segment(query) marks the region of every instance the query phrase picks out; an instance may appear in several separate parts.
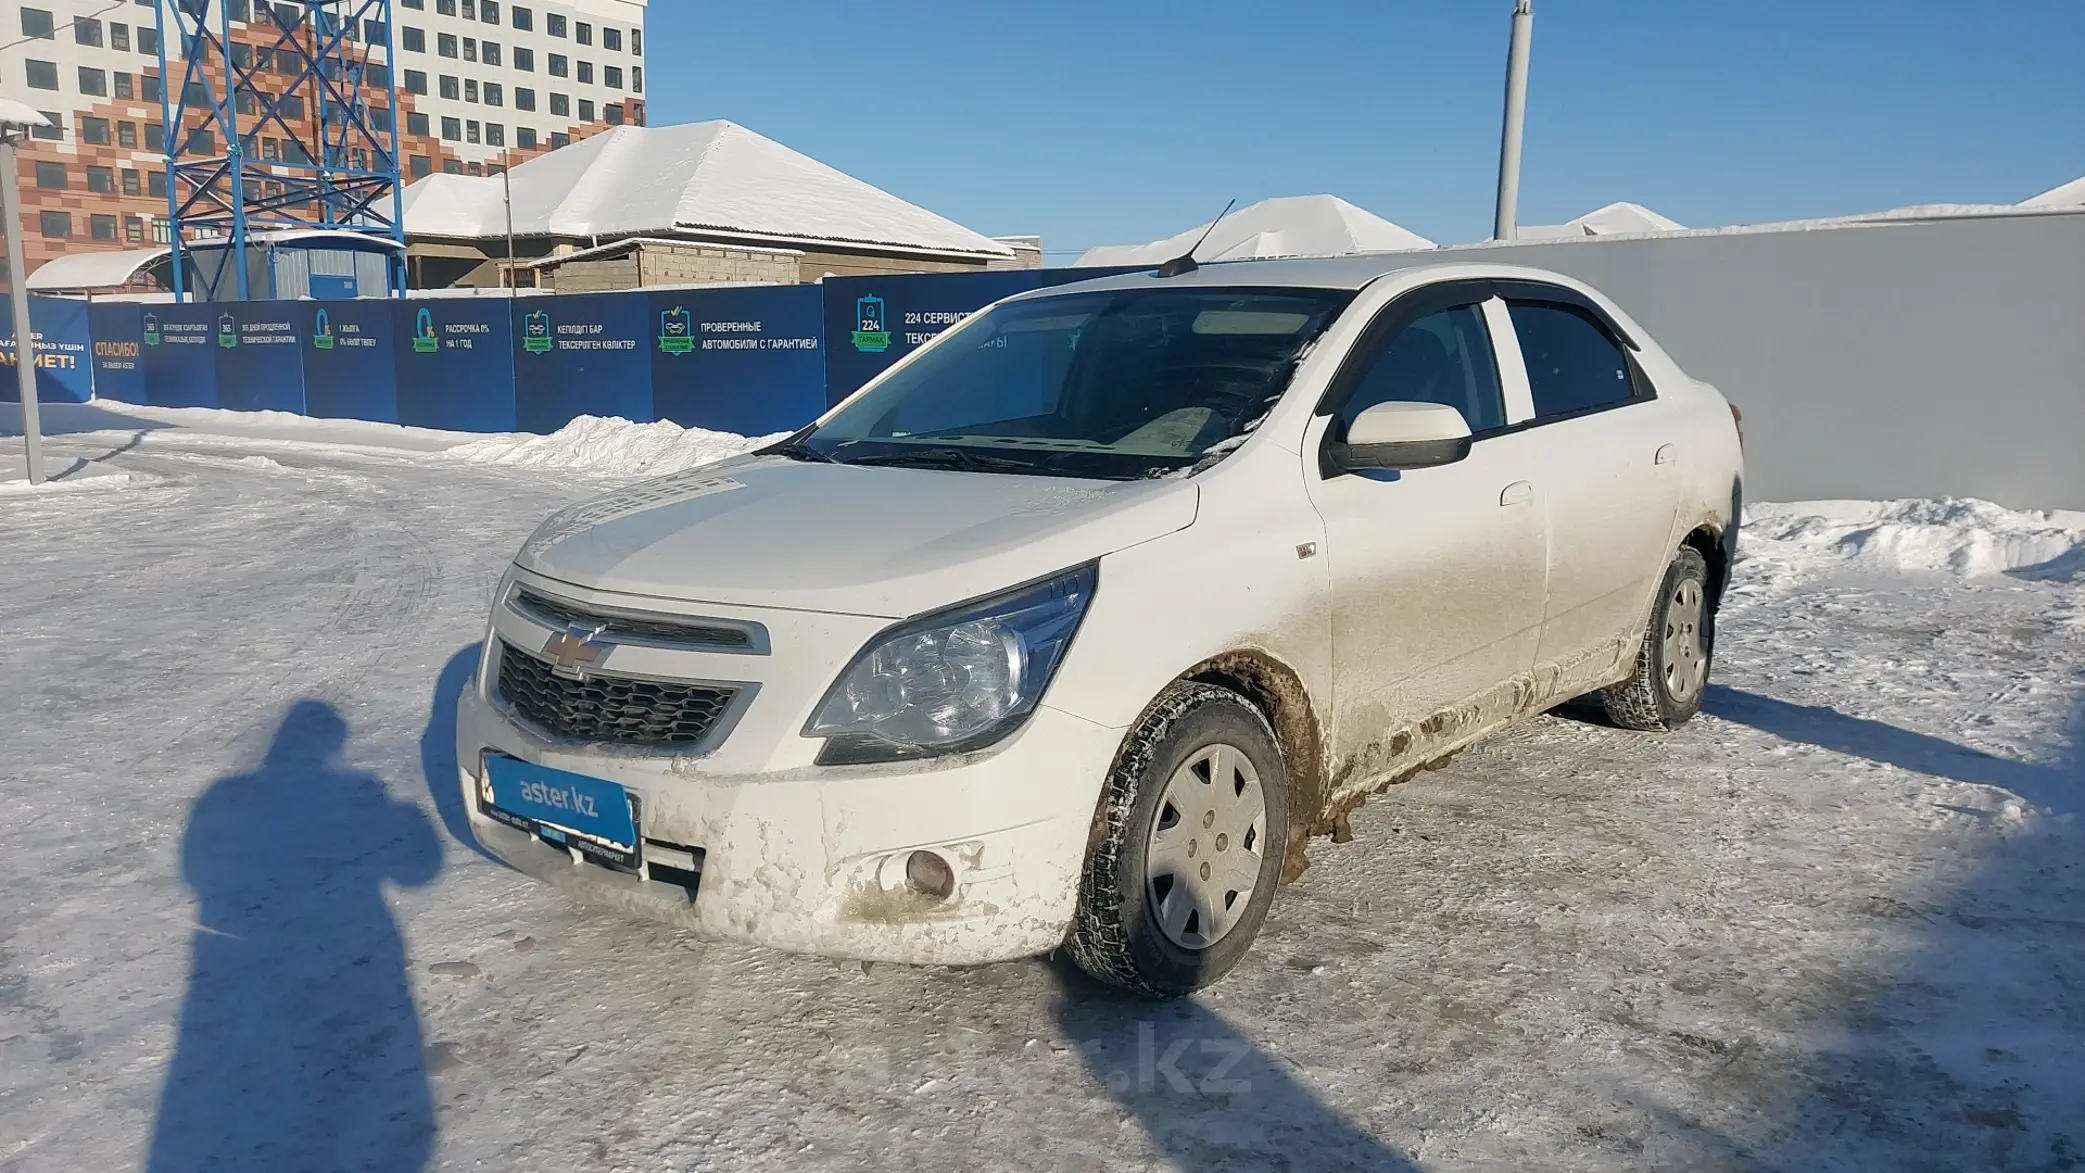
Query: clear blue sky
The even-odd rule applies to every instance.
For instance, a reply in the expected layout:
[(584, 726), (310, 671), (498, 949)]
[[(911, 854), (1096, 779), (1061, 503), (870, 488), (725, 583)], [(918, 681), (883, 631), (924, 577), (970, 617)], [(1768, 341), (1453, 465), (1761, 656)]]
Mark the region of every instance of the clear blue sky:
[[(1510, 0), (1204, 0), (1200, 4), (1074, 0), (1046, 4), (651, 0), (648, 51), (652, 123), (728, 118), (984, 233), (1041, 233), (1052, 251), (1155, 239), (1212, 216), (1227, 199), (1332, 192), (1446, 244), (1489, 235)], [(1613, 200), (1634, 199), (1694, 227), (1837, 214), (1927, 202), (2011, 202), (2085, 174), (2085, 0), (1536, 0), (1521, 222), (1558, 222)]]

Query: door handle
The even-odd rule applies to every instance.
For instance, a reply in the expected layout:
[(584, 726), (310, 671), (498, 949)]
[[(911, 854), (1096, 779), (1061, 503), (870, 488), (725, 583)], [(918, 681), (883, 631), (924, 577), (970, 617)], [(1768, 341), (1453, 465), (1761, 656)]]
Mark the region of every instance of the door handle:
[(1499, 501), (1500, 507), (1508, 507), (1529, 502), (1533, 495), (1532, 483), (1525, 481), (1517, 481), (1507, 486), (1502, 490)]
[(1658, 465), (1666, 465), (1671, 464), (1675, 461), (1677, 453), (1676, 446), (1668, 443), (1660, 446), (1656, 451), (1653, 462)]

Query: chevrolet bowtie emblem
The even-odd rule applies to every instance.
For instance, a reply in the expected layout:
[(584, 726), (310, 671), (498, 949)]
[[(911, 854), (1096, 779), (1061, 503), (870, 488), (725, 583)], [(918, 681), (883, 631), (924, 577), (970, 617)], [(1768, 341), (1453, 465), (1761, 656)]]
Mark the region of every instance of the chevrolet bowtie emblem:
[(583, 677), (586, 669), (596, 666), (608, 653), (612, 645), (593, 642), (595, 637), (606, 629), (605, 625), (591, 628), (573, 626), (550, 637), (542, 649), (544, 655), (551, 657), (554, 667), (558, 671)]

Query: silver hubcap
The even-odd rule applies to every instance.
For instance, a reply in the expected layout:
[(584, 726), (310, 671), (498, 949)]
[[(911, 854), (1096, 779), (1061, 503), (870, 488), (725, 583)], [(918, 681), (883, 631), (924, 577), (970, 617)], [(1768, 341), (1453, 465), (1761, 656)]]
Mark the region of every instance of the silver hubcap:
[(1147, 894), (1158, 925), (1172, 943), (1191, 950), (1207, 949), (1225, 936), (1242, 917), (1259, 882), (1266, 830), (1266, 800), (1257, 772), (1243, 751), (1226, 744), (1215, 744), (1197, 751), (1168, 779), (1146, 847)]
[(1690, 700), (1701, 687), (1707, 672), (1707, 651), (1703, 644), (1704, 595), (1700, 583), (1688, 578), (1678, 584), (1668, 601), (1662, 643), (1664, 683), (1669, 696), (1676, 701)]

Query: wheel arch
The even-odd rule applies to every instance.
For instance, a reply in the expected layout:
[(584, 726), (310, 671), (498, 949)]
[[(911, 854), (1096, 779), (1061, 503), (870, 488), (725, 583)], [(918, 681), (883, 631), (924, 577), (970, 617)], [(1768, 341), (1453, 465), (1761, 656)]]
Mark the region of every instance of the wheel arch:
[(1175, 679), (1213, 685), (1240, 695), (1261, 712), (1275, 732), (1288, 777), (1285, 882), (1299, 872), (1308, 836), (1327, 833), (1330, 774), (1326, 761), (1323, 726), (1307, 686), (1294, 668), (1262, 649), (1242, 648), (1209, 657)]

